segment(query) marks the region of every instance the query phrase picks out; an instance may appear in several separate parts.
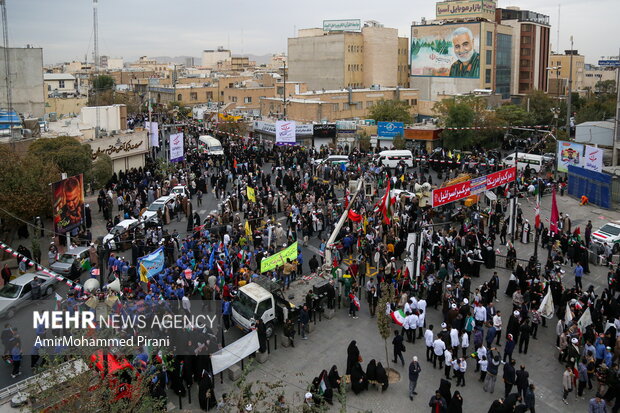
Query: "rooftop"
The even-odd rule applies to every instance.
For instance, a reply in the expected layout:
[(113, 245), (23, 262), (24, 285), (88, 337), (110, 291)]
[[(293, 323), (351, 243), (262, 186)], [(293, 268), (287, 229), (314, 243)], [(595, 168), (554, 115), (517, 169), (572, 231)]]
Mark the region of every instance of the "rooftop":
[(75, 78), (73, 75), (66, 73), (45, 73), (44, 76), (44, 80), (75, 80)]

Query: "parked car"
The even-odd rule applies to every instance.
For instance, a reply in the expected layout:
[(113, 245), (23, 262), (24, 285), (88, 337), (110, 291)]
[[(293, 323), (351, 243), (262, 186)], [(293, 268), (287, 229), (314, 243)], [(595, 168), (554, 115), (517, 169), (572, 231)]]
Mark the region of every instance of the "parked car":
[(41, 272), (27, 273), (22, 275), (11, 281), (0, 289), (0, 318), (13, 318), (17, 310), (33, 302), (31, 294), (32, 288), (32, 282), (36, 276), (43, 282), (41, 286), (41, 292), (42, 296), (48, 296), (53, 294), (54, 290), (53, 286), (57, 281), (53, 278)]
[(157, 221), (157, 211), (161, 209), (163, 213), (164, 206), (171, 207), (174, 203), (177, 195), (172, 194), (165, 196), (161, 197), (156, 200), (142, 213), (141, 217), (142, 221)]
[(330, 155), (327, 157), (328, 158), (315, 160), (314, 163), (317, 166), (321, 165), (326, 163), (332, 165), (338, 165), (343, 163), (348, 166), (349, 161), (349, 157), (346, 155)]
[(135, 219), (125, 219), (112, 228), (109, 233), (103, 239), (103, 245), (109, 244), (110, 250), (124, 250), (128, 248), (132, 239), (134, 238), (134, 230), (141, 224), (139, 220)]
[(602, 247), (606, 243), (611, 247), (614, 254), (617, 254), (620, 249), (620, 221), (610, 222), (604, 225), (599, 229), (591, 234), (592, 236), (592, 242), (597, 245)]
[(89, 259), (89, 252), (87, 247), (78, 247), (64, 253), (59, 256), (57, 261), (53, 263), (50, 267), (51, 270), (59, 274), (72, 279), (78, 278), (82, 271), (83, 266), (82, 265), (84, 261)]

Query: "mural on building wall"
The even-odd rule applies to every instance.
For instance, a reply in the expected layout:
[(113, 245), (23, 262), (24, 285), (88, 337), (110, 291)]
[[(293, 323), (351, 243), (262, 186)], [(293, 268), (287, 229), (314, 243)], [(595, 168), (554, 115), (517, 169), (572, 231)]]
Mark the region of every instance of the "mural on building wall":
[(477, 22), (469, 24), (438, 25), (424, 26), (413, 26), (412, 31), (411, 54), (411, 75), (416, 76), (450, 77), (465, 78), (480, 78), (480, 26)]

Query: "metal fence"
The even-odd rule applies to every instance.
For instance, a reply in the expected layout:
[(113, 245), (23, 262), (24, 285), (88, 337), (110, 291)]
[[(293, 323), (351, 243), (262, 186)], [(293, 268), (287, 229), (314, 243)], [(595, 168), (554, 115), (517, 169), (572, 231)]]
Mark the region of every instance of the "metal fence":
[(520, 263), (524, 268), (529, 262), (528, 260), (516, 258), (512, 266), (509, 266), (507, 261), (507, 257), (505, 255), (501, 255), (497, 254), (496, 257), (495, 265), (496, 267), (508, 269), (513, 270), (516, 265), (516, 264)]

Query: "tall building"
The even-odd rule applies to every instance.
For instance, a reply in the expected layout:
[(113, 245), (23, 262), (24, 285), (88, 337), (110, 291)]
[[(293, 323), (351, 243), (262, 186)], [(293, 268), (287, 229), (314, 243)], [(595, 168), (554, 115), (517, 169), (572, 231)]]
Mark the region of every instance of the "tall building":
[(448, 95), (467, 94), (482, 90), (499, 95), (504, 99), (509, 99), (511, 92), (513, 61), (513, 28), (495, 21), (496, 5), (493, 0), (455, 0), (436, 3), (436, 20), (427, 22), (424, 18), (420, 23), (414, 22), (411, 28), (411, 73), (410, 86), (420, 90), (420, 100), (437, 101), (439, 95)]
[(232, 55), (230, 50), (225, 49), (221, 46), (216, 50), (203, 50), (201, 66), (205, 68), (212, 69), (217, 68), (218, 62), (226, 61), (231, 59)]
[[(9, 65), (11, 80), (11, 94), (13, 110), (26, 116), (37, 117), (42, 117), (45, 113), (45, 93), (43, 74), (43, 69), (42, 48), (36, 48), (28, 47), (26, 48), (9, 48)], [(7, 100), (7, 96), (6, 79), (3, 73), (0, 77), (0, 108), (4, 109), (8, 107)], [(4, 53), (4, 49), (0, 47), (0, 67), (3, 72), (6, 64)]]
[(539, 90), (546, 91), (547, 87), (550, 45), (550, 29), (549, 16), (515, 7), (507, 7), (509, 8), (496, 10), (497, 22), (513, 28), (512, 45), (513, 57), (512, 86), (511, 95), (522, 95), (532, 90)]
[[(565, 54), (558, 54), (552, 53), (550, 56), (550, 67), (559, 67), (558, 73), (554, 72), (551, 74), (548, 91), (551, 95), (559, 92), (562, 96), (566, 94), (570, 77), (571, 69), (571, 55), (572, 57), (572, 84), (571, 88), (574, 93), (585, 89), (585, 57), (579, 54), (577, 50), (565, 50)], [(559, 91), (550, 83), (557, 83), (561, 86)], [(555, 80), (557, 75), (559, 82)], [(561, 85), (566, 85), (563, 89)]]
[(356, 89), (379, 85), (383, 87), (408, 87), (408, 79), (404, 74), (403, 69), (408, 67), (408, 42), (406, 38), (398, 38), (398, 29), (386, 28), (374, 21), (366, 22), (363, 28), (359, 20), (350, 20), (345, 23), (358, 22), (347, 26), (333, 23), (338, 21), (325, 21), (323, 29), (319, 28), (304, 29), (300, 30), (297, 37), (288, 39), (288, 79), (305, 82), (311, 90), (350, 88)]

